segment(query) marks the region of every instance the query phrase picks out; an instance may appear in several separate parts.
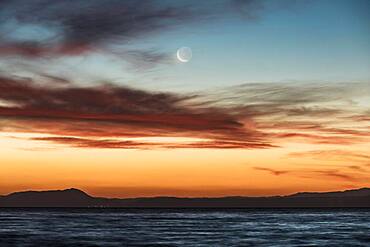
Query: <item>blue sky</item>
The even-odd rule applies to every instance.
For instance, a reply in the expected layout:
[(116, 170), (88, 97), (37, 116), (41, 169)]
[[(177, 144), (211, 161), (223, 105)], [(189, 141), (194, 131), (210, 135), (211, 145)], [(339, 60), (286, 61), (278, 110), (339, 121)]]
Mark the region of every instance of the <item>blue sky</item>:
[(154, 42), (170, 52), (183, 45), (193, 47), (193, 59), (190, 63), (170, 66), (161, 70), (159, 74), (170, 75), (175, 87), (202, 86), (206, 88), (224, 86), (249, 82), (274, 82), (295, 80), (300, 81), (323, 81), (327, 82), (366, 81), (370, 80), (370, 36), (369, 19), (361, 9), (361, 1), (331, 1), (312, 1), (296, 4), (287, 9), (282, 7), (270, 6), (263, 10), (255, 20), (247, 20), (237, 17), (225, 18), (201, 25), (193, 25), (161, 36)]
[[(253, 19), (242, 10), (233, 12), (218, 13), (211, 17), (207, 16), (196, 21), (178, 23), (175, 27), (147, 34), (142, 37), (126, 40), (122, 43), (115, 41), (114, 46), (139, 50), (146, 49), (152, 52), (166, 54), (166, 60), (154, 64), (150, 63), (139, 69), (135, 67), (139, 61), (127, 64), (121, 57), (97, 50), (94, 52), (77, 56), (63, 56), (55, 58), (31, 60), (7, 57), (1, 61), (8, 70), (23, 75), (47, 68), (52, 74), (65, 76), (82, 83), (90, 83), (94, 81), (109, 81), (134, 87), (175, 91), (191, 91), (204, 90), (251, 82), (313, 81), (334, 82), (356, 81), (367, 82), (370, 78), (370, 19), (367, 14), (370, 5), (368, 1), (359, 1), (341, 0), (335, 1), (322, 0), (318, 1), (257, 1), (258, 8), (252, 11)], [(56, 30), (46, 25), (22, 23), (11, 17), (6, 28), (14, 26), (14, 31), (6, 33), (11, 38), (23, 41), (49, 39), (55, 34)], [(193, 51), (193, 59), (188, 63), (184, 64), (177, 62), (174, 56), (177, 49), (183, 46), (191, 47)], [(194, 4), (193, 9), (213, 8), (204, 4), (198, 6)], [(28, 66), (34, 69), (24, 69)], [(190, 2), (182, 1), (185, 5)]]

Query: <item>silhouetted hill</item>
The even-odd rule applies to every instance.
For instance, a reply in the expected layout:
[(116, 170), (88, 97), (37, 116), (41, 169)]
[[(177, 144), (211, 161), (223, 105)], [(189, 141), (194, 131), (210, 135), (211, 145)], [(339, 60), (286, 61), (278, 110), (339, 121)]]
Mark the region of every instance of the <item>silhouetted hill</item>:
[(291, 197), (318, 197), (322, 196), (329, 197), (343, 197), (347, 196), (351, 197), (356, 196), (369, 196), (370, 194), (370, 188), (359, 188), (361, 189), (343, 191), (329, 192), (324, 193), (314, 192), (301, 192), (291, 195)]
[(95, 199), (82, 191), (77, 189), (72, 188), (64, 190), (40, 191), (32, 191), (18, 192), (12, 193), (6, 196), (0, 197), (0, 206), (21, 207), (68, 207), (81, 206), (83, 207), (91, 205)]
[(149, 208), (193, 208), (197, 207), (216, 208), (255, 208), (308, 207), (370, 207), (370, 188), (342, 191), (321, 193), (317, 192), (303, 192), (285, 196), (259, 197), (244, 197), (238, 196), (214, 198), (188, 198), (166, 197), (136, 198), (120, 199), (116, 199), (93, 197), (80, 190), (71, 188), (73, 189), (46, 191), (35, 191), (17, 192), (4, 196), (0, 196), (0, 207), (102, 207)]

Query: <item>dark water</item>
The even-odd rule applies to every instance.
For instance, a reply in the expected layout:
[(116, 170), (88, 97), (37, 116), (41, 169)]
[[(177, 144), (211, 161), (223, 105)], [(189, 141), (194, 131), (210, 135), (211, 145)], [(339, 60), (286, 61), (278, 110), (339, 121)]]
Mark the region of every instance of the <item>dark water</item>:
[(237, 210), (233, 209), (215, 210), (204, 210), (126, 209), (0, 209), (0, 247), (15, 246), (193, 246), (327, 246), (370, 246), (370, 209), (315, 209)]

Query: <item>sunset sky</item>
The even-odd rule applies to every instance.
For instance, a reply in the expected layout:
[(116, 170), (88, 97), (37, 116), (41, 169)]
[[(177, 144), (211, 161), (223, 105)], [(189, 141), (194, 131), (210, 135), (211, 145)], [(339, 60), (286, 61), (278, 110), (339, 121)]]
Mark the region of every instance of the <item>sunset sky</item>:
[[(64, 1), (38, 0), (6, 0), (0, 2), (0, 196), (16, 191), (79, 188), (93, 195), (110, 197), (171, 196), (279, 195), (305, 191), (331, 191), (370, 186), (370, 14), (370, 0), (300, 0), (267, 1), (247, 0), (175, 1), (68, 0)], [(193, 57), (187, 62), (181, 62), (175, 54), (180, 47), (190, 47)]]

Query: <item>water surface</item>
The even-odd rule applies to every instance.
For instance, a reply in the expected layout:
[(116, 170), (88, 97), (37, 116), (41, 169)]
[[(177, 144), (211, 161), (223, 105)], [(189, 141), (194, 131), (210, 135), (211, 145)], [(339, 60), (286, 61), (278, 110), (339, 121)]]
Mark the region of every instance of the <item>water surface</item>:
[(0, 209), (0, 247), (15, 246), (156, 246), (298, 246), (369, 246), (370, 240), (370, 209), (249, 209), (245, 210), (229, 209), (212, 210), (208, 209), (84, 209), (48, 209)]

